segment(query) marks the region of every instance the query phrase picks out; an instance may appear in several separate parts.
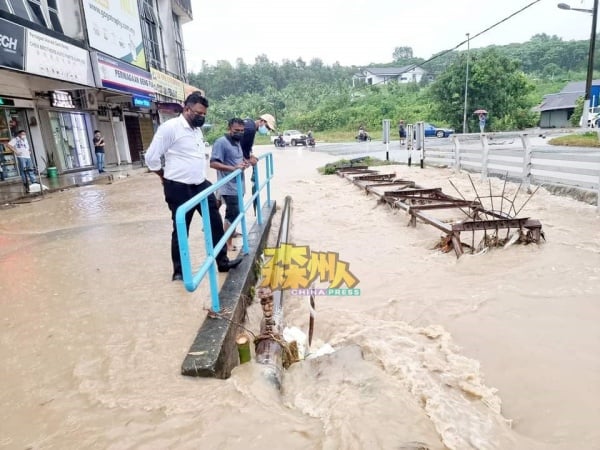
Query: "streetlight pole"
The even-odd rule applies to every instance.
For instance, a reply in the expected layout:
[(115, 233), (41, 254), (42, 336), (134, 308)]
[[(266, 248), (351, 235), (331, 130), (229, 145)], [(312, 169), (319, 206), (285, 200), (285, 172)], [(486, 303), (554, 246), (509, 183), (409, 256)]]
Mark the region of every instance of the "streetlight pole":
[(584, 116), (582, 122), (582, 126), (587, 129), (588, 126), (588, 118), (590, 109), (591, 91), (593, 76), (594, 57), (596, 36), (596, 30), (598, 6), (598, 0), (594, 0), (592, 16), (592, 25), (588, 57), (588, 64), (585, 95), (584, 100)]
[[(467, 134), (467, 115), (468, 95), (468, 91), (469, 69), (469, 64), (470, 42), (470, 34), (466, 32), (467, 40), (467, 53), (466, 74), (465, 85), (464, 104), (463, 127), (463, 134)], [(595, 0), (596, 2), (599, 0)]]
[(586, 81), (584, 102), (581, 121), (582, 123), (582, 128), (588, 128), (588, 119), (590, 110), (591, 92), (593, 77), (594, 55), (595, 49), (597, 18), (599, 0), (594, 0), (593, 9), (591, 10), (587, 9), (573, 8), (569, 5), (564, 3), (560, 3), (556, 6), (561, 9), (590, 13), (592, 14), (592, 20), (591, 33), (589, 45), (587, 74)]

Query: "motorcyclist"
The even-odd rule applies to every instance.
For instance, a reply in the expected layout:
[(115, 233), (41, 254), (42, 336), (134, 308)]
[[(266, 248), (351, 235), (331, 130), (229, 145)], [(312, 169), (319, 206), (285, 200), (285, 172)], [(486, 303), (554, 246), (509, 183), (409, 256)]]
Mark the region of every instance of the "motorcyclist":
[(312, 131), (310, 129), (307, 133), (307, 145), (313, 147), (314, 147), (315, 143), (315, 142)]
[(275, 145), (278, 147), (285, 147), (285, 141), (283, 137), (283, 134), (280, 132), (275, 140)]
[(369, 136), (367, 132), (362, 125), (360, 126), (359, 126), (357, 138), (360, 141), (365, 141), (369, 139)]

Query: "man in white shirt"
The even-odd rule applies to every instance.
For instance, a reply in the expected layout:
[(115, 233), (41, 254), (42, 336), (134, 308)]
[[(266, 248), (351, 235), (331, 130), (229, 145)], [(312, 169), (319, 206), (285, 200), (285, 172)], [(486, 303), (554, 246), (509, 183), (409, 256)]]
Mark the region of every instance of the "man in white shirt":
[[(209, 101), (199, 92), (194, 92), (185, 99), (183, 112), (177, 117), (168, 120), (158, 128), (148, 149), (145, 154), (145, 160), (148, 168), (159, 176), (163, 185), (165, 198), (171, 212), (173, 227), (171, 242), (171, 255), (173, 263), (173, 280), (182, 280), (182, 272), (175, 218), (177, 207), (212, 185), (206, 178), (206, 162), (205, 145), (201, 128), (204, 123)], [(212, 194), (207, 197), (208, 202), (213, 243), (217, 243), (224, 235), (223, 222), (218, 210), (215, 196)], [(219, 272), (226, 272), (240, 264), (241, 258), (233, 260), (228, 259), (225, 245), (216, 257)], [(190, 210), (186, 216), (186, 225), (188, 234), (194, 211)], [(201, 209), (199, 204), (196, 209), (201, 215)], [(161, 157), (164, 157), (164, 169), (161, 163)]]
[(17, 160), (20, 174), (24, 185), (27, 187), (27, 178), (29, 178), (30, 184), (37, 183), (34, 174), (34, 170), (31, 158), (30, 149), (27, 139), (25, 130), (19, 130), (14, 138), (7, 143), (7, 147), (13, 152)]

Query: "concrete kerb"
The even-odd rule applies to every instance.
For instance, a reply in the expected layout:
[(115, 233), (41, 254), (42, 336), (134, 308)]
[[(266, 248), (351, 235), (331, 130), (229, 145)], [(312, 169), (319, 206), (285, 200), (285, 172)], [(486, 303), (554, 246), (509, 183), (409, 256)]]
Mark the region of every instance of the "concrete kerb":
[(219, 294), (222, 318), (212, 318), (207, 316), (200, 328), (182, 364), (181, 373), (187, 376), (210, 377), (225, 379), (229, 377), (233, 368), (238, 365), (238, 354), (235, 340), (238, 334), (244, 330), (237, 325), (244, 322), (247, 306), (252, 302), (252, 287), (256, 284), (259, 274), (256, 268), (257, 261), (265, 246), (276, 209), (276, 203), (272, 200), (272, 205), (263, 207), (262, 216), (264, 220), (262, 225), (254, 224), (249, 233), (249, 254), (245, 256), (241, 264), (235, 269), (229, 272)]
[(143, 167), (137, 167), (130, 165), (126, 165), (106, 170), (105, 174), (100, 174), (94, 169), (60, 174), (57, 178), (49, 178), (45, 176), (41, 176), (41, 183), (46, 187), (43, 192), (38, 192), (26, 193), (20, 180), (5, 181), (0, 184), (0, 203), (4, 204), (15, 203), (26, 203), (34, 200), (37, 201), (44, 195), (68, 189), (98, 184), (111, 184), (120, 179), (127, 178), (131, 176), (149, 172), (147, 168)]

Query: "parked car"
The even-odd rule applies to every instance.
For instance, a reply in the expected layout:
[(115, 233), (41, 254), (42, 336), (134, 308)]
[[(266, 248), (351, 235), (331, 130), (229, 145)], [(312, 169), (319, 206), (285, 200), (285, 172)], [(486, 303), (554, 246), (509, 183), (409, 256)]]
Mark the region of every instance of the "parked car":
[[(294, 146), (298, 145), (302, 145), (307, 146), (307, 135), (302, 133), (297, 130), (285, 130), (282, 134), (282, 136), (286, 144), (286, 145), (290, 145)], [(279, 134), (271, 137), (271, 141), (274, 145), (275, 140), (279, 138)]]
[(428, 123), (424, 123), (424, 129), (425, 137), (436, 137), (441, 138), (448, 137), (456, 130), (446, 128), (438, 127), (432, 124)]

